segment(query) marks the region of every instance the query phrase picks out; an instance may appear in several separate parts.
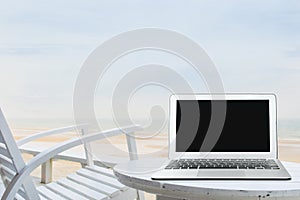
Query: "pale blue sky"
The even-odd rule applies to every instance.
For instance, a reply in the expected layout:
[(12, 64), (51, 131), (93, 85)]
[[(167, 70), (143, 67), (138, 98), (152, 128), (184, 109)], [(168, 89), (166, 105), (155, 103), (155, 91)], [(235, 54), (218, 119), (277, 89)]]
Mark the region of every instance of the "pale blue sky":
[[(72, 118), (72, 98), (75, 80), (82, 64), (91, 51), (107, 39), (121, 32), (144, 27), (156, 27), (174, 30), (186, 35), (203, 46), (216, 65), (221, 75), (226, 92), (273, 92), (278, 95), (279, 103), (279, 118), (300, 118), (300, 94), (299, 90), (300, 80), (300, 1), (271, 0), (267, 1), (178, 1), (122, 1), (117, 1), (6, 1), (1, 3), (0, 12), (0, 106), (10, 118), (25, 118), (29, 119), (42, 118)], [(199, 80), (193, 78), (193, 73), (187, 70), (188, 66), (180, 65), (176, 60), (164, 55), (150, 54), (137, 62), (138, 64), (149, 61), (149, 55), (155, 58), (155, 62), (162, 62), (177, 63), (173, 65), (182, 71), (187, 71), (183, 74), (201, 91), (203, 83)], [(162, 105), (168, 102), (159, 94), (163, 91), (153, 89), (151, 95), (161, 96)], [(110, 111), (96, 104), (97, 111), (105, 115)], [(144, 109), (151, 103), (151, 99), (146, 98)], [(116, 73), (120, 66), (120, 61), (111, 72)], [(130, 62), (125, 62), (129, 66), (137, 63), (132, 63), (133, 57)], [(141, 102), (138, 106), (143, 107)], [(157, 99), (152, 98), (157, 103)]]

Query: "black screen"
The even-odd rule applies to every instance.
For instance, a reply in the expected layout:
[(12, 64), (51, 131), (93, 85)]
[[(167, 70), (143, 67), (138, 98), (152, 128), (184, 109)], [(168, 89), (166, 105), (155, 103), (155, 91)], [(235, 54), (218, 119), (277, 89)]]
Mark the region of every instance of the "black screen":
[[(213, 146), (209, 151), (212, 152), (270, 152), (270, 135), (269, 112), (269, 100), (212, 100), (215, 101), (222, 101), (226, 106), (226, 111), (224, 125), (219, 136)], [(213, 123), (209, 126), (215, 126), (214, 121), (211, 122), (212, 109), (212, 104), (211, 100), (177, 100), (176, 127), (176, 152), (207, 152), (208, 150), (201, 148), (204, 140), (207, 135), (207, 132), (210, 122)], [(195, 105), (198, 106), (197, 110), (199, 117), (191, 117), (190, 113), (195, 112)], [(193, 131), (191, 127), (195, 124), (199, 126), (195, 129)], [(183, 113), (186, 113), (184, 115), (188, 120), (182, 120)], [(185, 142), (190, 139), (191, 142)]]

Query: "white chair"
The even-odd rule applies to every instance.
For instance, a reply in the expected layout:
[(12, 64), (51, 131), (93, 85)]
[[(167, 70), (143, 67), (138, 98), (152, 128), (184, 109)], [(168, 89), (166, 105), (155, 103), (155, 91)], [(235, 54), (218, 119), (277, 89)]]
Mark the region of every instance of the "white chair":
[[(101, 158), (97, 157), (92, 158), (91, 154), (92, 150), (88, 144), (80, 145), (80, 148), (75, 151), (73, 150), (69, 151), (65, 151), (61, 153), (56, 155), (52, 158), (46, 162), (41, 165), (41, 183), (47, 183), (52, 182), (52, 163), (54, 159), (71, 161), (79, 163), (83, 166), (87, 166), (89, 161), (91, 165), (94, 164), (98, 166), (110, 167), (111, 168), (118, 163), (121, 162), (127, 161), (127, 158), (114, 157), (101, 155)], [(74, 125), (70, 126), (64, 127), (43, 131), (35, 134), (32, 134), (26, 137), (16, 141), (18, 147), (21, 152), (35, 156), (48, 148), (46, 144), (46, 146), (42, 143), (38, 143), (33, 145), (29, 143), (31, 142), (44, 137), (49, 136), (66, 133), (69, 132), (80, 131), (79, 135), (80, 134), (85, 135), (87, 132), (88, 125)], [(137, 153), (136, 147), (136, 143), (133, 137), (126, 135), (127, 143), (129, 154), (130, 159), (133, 160), (138, 158)], [(90, 154), (86, 153), (90, 152)]]
[[(60, 180), (42, 186), (36, 187), (30, 175), (31, 172), (42, 164), (47, 162), (56, 155), (73, 147), (84, 144), (85, 148), (89, 148), (89, 142), (126, 133), (131, 133), (141, 129), (136, 126), (125, 127), (121, 129), (113, 129), (97, 133), (88, 134), (81, 137), (72, 139), (58, 144), (38, 154), (25, 164), (18, 146), (13, 137), (2, 111), (0, 109), (0, 172), (2, 180), (5, 186), (5, 190), (1, 200), (24, 199), (32, 200), (43, 199), (74, 199), (79, 200), (96, 199), (107, 200), (105, 199), (120, 200), (134, 199), (139, 197), (138, 191), (127, 187), (117, 181), (111, 169), (95, 166), (88, 152), (86, 153), (87, 157), (87, 166)], [(49, 135), (49, 132), (21, 140), (20, 145), (43, 135)], [(135, 142), (134, 145), (130, 146), (131, 159), (137, 158), (133, 151), (136, 151)], [(127, 140), (132, 142), (133, 138), (127, 135)], [(81, 131), (85, 130), (84, 126), (80, 126)]]

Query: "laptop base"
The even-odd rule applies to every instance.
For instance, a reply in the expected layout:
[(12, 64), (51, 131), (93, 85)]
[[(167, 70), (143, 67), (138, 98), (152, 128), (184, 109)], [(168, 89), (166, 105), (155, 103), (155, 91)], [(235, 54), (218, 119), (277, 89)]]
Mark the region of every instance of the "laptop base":
[(263, 169), (170, 169), (165, 169), (155, 173), (150, 177), (154, 180), (291, 180), (291, 177), (279, 160), (276, 160), (276, 162), (279, 166), (281, 168), (277, 170), (269, 169), (271, 170)]

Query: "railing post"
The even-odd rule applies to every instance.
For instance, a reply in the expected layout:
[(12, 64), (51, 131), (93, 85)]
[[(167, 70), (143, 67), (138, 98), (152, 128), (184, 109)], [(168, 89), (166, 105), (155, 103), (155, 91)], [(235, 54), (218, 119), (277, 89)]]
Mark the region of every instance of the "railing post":
[[(89, 166), (93, 166), (94, 165), (92, 151), (90, 143), (84, 143), (83, 146), (84, 144), (84, 149), (86, 157), (86, 159), (87, 163), (85, 163)], [(82, 132), (83, 137), (84, 135), (88, 134), (88, 130), (87, 126), (84, 126), (81, 130)]]
[(49, 160), (42, 164), (41, 167), (41, 183), (47, 184), (48, 183), (52, 182), (52, 175), (53, 163), (53, 159), (49, 159)]
[(126, 136), (128, 149), (130, 160), (137, 160), (138, 158), (137, 150), (136, 141), (133, 134), (135, 133), (126, 133)]
[[(126, 133), (127, 144), (129, 153), (130, 160), (137, 160), (138, 158), (137, 147), (135, 138), (134, 133)], [(137, 190), (137, 199), (139, 200), (143, 200), (145, 199), (144, 194), (144, 192)]]

